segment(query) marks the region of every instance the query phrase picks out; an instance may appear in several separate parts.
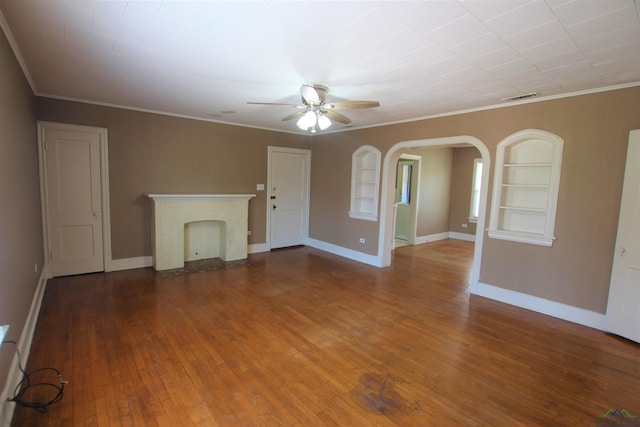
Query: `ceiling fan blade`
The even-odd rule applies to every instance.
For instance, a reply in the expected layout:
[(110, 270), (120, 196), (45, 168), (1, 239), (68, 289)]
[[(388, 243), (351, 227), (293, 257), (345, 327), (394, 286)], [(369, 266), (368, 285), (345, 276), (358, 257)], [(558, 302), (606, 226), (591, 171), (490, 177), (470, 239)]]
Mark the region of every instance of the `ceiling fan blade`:
[(303, 84), (300, 89), (301, 95), (303, 102), (309, 104), (314, 105), (318, 105), (322, 102), (319, 94), (316, 90), (314, 86), (306, 84)]
[(261, 102), (247, 102), (247, 104), (256, 105), (264, 105), (281, 106), (285, 106), (297, 108), (305, 108), (304, 106), (296, 105), (297, 104), (281, 103)]
[(331, 109), (363, 109), (368, 108), (379, 107), (380, 103), (377, 101), (344, 101), (340, 102), (336, 102), (325, 104), (325, 107)]
[(347, 117), (342, 114), (332, 110), (327, 110), (325, 114), (328, 118), (332, 120), (340, 123), (347, 124), (351, 123), (351, 120)]
[(297, 111), (283, 118), (282, 121), (287, 121), (295, 118), (300, 117), (306, 113), (306, 111)]

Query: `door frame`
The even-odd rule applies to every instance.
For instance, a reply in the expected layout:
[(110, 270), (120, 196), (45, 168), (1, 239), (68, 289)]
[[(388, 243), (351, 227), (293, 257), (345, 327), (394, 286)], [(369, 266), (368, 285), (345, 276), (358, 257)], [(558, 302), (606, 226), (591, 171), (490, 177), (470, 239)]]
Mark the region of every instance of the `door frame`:
[(54, 130), (93, 133), (98, 134), (100, 138), (100, 178), (102, 210), (103, 258), (105, 272), (112, 271), (111, 234), (109, 194), (108, 155), (108, 133), (106, 128), (44, 121), (37, 121), (37, 128), (39, 168), (41, 207), (44, 253), (45, 264), (42, 269), (47, 278), (53, 277), (51, 261), (50, 236), (49, 238), (50, 228), (48, 212), (48, 200), (47, 171), (45, 157), (45, 131), (49, 129)]
[(455, 147), (463, 145), (471, 145), (479, 150), (484, 164), (483, 168), (480, 201), (480, 208), (477, 222), (473, 261), (470, 282), (470, 291), (473, 295), (478, 293), (478, 287), (485, 227), (490, 164), (490, 154), (488, 148), (480, 139), (466, 135), (458, 136), (405, 141), (399, 142), (392, 146), (384, 157), (381, 193), (380, 224), (377, 261), (379, 266), (384, 267), (391, 265), (391, 252), (393, 248), (393, 215), (394, 187), (393, 183), (395, 179), (397, 162), (404, 150), (410, 148), (433, 147)]
[[(422, 156), (410, 153), (403, 153), (400, 156), (398, 160), (410, 160), (415, 167), (412, 169), (411, 195), (410, 210), (410, 218), (409, 231), (410, 235), (408, 239), (408, 245), (415, 245), (417, 234), (417, 219), (419, 202), (420, 186), (420, 179)], [(394, 226), (393, 235), (395, 239), (395, 227), (396, 223), (395, 214), (394, 215)], [(396, 171), (396, 177), (397, 175), (397, 169)]]
[(306, 192), (306, 197), (305, 204), (306, 214), (304, 219), (305, 233), (303, 237), (305, 244), (309, 236), (309, 223), (310, 201), (310, 181), (311, 159), (311, 150), (285, 147), (272, 146), (268, 146), (267, 167), (267, 181), (266, 204), (266, 249), (267, 251), (271, 250), (271, 213), (272, 209), (271, 206), (272, 184), (271, 178), (272, 174), (271, 166), (272, 164), (272, 153), (277, 152), (296, 154), (302, 154), (306, 156), (306, 162), (307, 164), (305, 180)]

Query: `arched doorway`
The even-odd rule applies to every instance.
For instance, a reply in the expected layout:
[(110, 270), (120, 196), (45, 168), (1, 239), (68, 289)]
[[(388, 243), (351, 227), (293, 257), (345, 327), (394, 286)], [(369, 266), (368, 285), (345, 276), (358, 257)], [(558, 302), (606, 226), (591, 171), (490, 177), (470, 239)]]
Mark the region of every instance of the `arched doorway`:
[(453, 147), (463, 145), (471, 145), (478, 149), (483, 160), (482, 182), (480, 196), (480, 206), (476, 230), (474, 254), (470, 283), (470, 293), (477, 293), (484, 235), (488, 185), (489, 181), (490, 161), (489, 150), (482, 141), (472, 136), (463, 135), (451, 137), (405, 141), (397, 143), (386, 153), (383, 163), (383, 169), (381, 193), (380, 224), (378, 262), (382, 267), (391, 265), (391, 254), (394, 244), (394, 238), (393, 234), (394, 222), (393, 210), (394, 206), (396, 166), (399, 159), (405, 149), (428, 147)]

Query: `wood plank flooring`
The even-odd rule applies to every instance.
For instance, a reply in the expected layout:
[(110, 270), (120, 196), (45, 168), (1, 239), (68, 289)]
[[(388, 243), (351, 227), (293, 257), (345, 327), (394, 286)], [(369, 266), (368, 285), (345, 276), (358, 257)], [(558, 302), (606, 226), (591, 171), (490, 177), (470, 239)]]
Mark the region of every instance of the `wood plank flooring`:
[(640, 413), (640, 346), (616, 336), (468, 294), (468, 280), (474, 244), (453, 239), (394, 250), (393, 267), (379, 269), (306, 247), (251, 255), (249, 264), (216, 271), (162, 277), (150, 268), (52, 279), (48, 283), (27, 369), (56, 366), (68, 382), (63, 399), (44, 413), (17, 407), (12, 426), (541, 426), (590, 426), (609, 409), (625, 408), (634, 416)]

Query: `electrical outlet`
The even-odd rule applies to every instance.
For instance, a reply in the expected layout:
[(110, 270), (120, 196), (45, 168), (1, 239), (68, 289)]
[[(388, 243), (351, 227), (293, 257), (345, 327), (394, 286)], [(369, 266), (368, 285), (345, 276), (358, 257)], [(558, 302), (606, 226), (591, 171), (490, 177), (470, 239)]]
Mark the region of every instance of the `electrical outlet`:
[(462, 226), (462, 228), (467, 228), (468, 226), (468, 224), (467, 223), (463, 223)]
[(359, 238), (359, 243), (363, 244), (367, 242), (366, 241), (365, 238), (361, 238), (363, 237)]
[(252, 234), (251, 230), (248, 230), (248, 236), (251, 236)]

